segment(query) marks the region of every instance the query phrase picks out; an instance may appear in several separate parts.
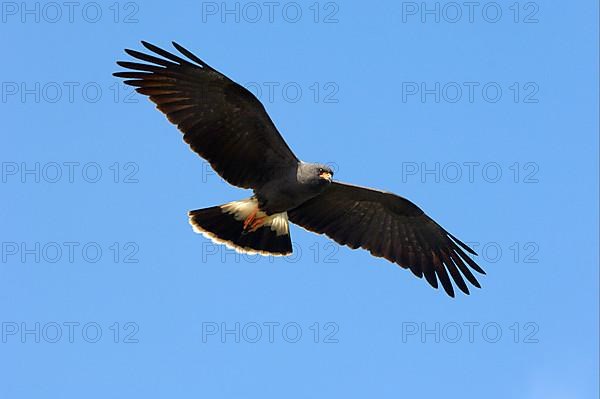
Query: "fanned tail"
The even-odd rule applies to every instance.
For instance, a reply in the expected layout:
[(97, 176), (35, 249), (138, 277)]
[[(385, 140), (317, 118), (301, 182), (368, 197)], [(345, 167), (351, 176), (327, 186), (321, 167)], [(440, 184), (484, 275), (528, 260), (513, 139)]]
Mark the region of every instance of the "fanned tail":
[(243, 253), (280, 256), (291, 255), (292, 247), (289, 231), (289, 224), (286, 212), (272, 215), (267, 215), (258, 209), (258, 202), (254, 197), (245, 200), (232, 202), (219, 206), (189, 211), (189, 221), (195, 231), (217, 243), (223, 244), (238, 251)]

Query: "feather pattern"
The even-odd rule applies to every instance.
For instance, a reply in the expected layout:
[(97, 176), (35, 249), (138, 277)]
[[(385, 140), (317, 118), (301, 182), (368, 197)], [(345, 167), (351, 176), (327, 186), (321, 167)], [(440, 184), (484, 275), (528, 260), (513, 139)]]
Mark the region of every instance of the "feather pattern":
[(469, 294), (469, 290), (462, 276), (474, 286), (480, 288), (479, 283), (468, 267), (482, 274), (486, 273), (466, 253), (475, 254), (473, 250), (446, 231), (414, 204), (406, 199), (391, 193), (335, 182), (321, 194), (288, 212), (289, 220), (311, 231), (321, 234), (325, 234), (337, 242), (354, 249), (360, 247), (368, 250), (375, 256), (384, 257), (404, 268), (408, 268), (418, 277), (424, 276), (430, 285), (436, 289), (440, 284), (447, 294), (453, 297), (455, 295), (452, 281), (464, 294)]
[(117, 72), (115, 76), (126, 79), (125, 84), (135, 87), (138, 93), (149, 96), (163, 114), (184, 133), (184, 141), (197, 153), (208, 161), (218, 174), (231, 184), (244, 188), (257, 188), (269, 181), (281, 171), (296, 166), (298, 160), (283, 139), (258, 99), (249, 91), (209, 66), (180, 45), (172, 44), (186, 59), (146, 42), (142, 42), (143, 47), (155, 54), (148, 54), (134, 50), (126, 50), (127, 54), (141, 62), (120, 61), (116, 63), (129, 71)]

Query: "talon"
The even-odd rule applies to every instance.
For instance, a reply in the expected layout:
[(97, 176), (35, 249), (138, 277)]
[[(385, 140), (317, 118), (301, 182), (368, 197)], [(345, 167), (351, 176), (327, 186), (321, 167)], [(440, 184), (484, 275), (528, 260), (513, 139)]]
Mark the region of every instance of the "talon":
[(258, 229), (263, 226), (268, 216), (257, 207), (251, 211), (246, 218), (243, 223), (243, 234), (246, 234), (250, 232), (254, 232)]
[(255, 222), (255, 217), (258, 211), (258, 208), (257, 208), (250, 213), (246, 219), (243, 224), (243, 230), (247, 230), (248, 226), (249, 226)]
[(260, 218), (255, 218), (251, 225), (250, 233), (255, 231), (259, 228), (262, 227), (266, 218), (264, 217)]

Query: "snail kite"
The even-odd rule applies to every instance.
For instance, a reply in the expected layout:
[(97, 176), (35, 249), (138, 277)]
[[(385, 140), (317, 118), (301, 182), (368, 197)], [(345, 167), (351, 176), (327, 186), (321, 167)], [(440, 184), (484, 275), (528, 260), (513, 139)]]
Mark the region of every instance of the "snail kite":
[(424, 276), (431, 286), (438, 288), (438, 280), (449, 296), (454, 296), (452, 280), (462, 292), (470, 293), (465, 280), (477, 287), (481, 287), (470, 269), (485, 273), (466, 253), (476, 253), (444, 229), (410, 201), (393, 193), (332, 181), (333, 171), (326, 165), (307, 163), (299, 160), (288, 146), (258, 99), (250, 92), (213, 68), (177, 43), (172, 43), (182, 56), (178, 56), (146, 42), (141, 43), (154, 55), (126, 49), (127, 54), (143, 62), (117, 62), (122, 67), (129, 70), (113, 74), (149, 98), (183, 134), (183, 138), (192, 150), (207, 160), (218, 174), (232, 185), (254, 190), (251, 198), (189, 212), (189, 220), (194, 229), (213, 240), (243, 252), (267, 255), (289, 255), (292, 251), (288, 220), (318, 234), (325, 234), (340, 244), (369, 250), (372, 255), (385, 258), (407, 269), (420, 278)]

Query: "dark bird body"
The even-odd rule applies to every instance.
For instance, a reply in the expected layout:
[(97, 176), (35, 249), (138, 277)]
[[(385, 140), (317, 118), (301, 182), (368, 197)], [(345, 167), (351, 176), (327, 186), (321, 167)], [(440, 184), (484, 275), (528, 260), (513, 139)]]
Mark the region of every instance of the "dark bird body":
[(254, 190), (252, 198), (189, 212), (190, 222), (196, 231), (214, 240), (244, 252), (267, 255), (289, 255), (292, 251), (288, 220), (318, 234), (326, 234), (340, 244), (369, 250), (374, 256), (382, 257), (412, 271), (419, 278), (424, 277), (436, 289), (439, 281), (449, 295), (455, 296), (451, 280), (465, 293), (469, 293), (465, 279), (475, 286), (480, 286), (470, 269), (485, 273), (465, 252), (475, 254), (470, 248), (445, 230), (413, 203), (395, 194), (332, 181), (333, 172), (328, 166), (300, 161), (285, 142), (259, 100), (250, 92), (211, 67), (180, 45), (172, 43), (187, 60), (143, 41), (145, 47), (160, 57), (126, 49), (128, 54), (147, 63), (117, 62), (121, 66), (132, 71), (114, 73), (155, 102), (160, 111), (183, 132), (184, 141), (197, 153), (208, 161), (218, 174), (233, 185)]
[(282, 171), (282, 176), (264, 184), (254, 190), (255, 195), (258, 199), (260, 208), (269, 214), (285, 212), (295, 208), (312, 198), (320, 194), (331, 183), (327, 179), (319, 178), (319, 169), (333, 175), (331, 170), (328, 166), (301, 162), (286, 170)]

